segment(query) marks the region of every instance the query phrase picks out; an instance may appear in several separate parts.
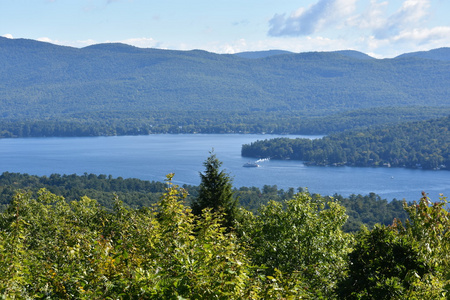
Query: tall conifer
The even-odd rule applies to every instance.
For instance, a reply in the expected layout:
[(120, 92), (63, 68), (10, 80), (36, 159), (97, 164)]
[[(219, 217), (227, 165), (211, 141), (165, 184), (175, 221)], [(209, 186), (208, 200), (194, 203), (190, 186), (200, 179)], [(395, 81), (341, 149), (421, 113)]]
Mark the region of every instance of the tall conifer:
[(222, 162), (217, 159), (216, 155), (212, 151), (207, 159), (203, 164), (205, 167), (205, 173), (200, 173), (201, 181), (198, 198), (193, 201), (192, 205), (193, 213), (196, 215), (201, 215), (204, 208), (211, 208), (213, 212), (221, 212), (225, 214), (225, 226), (229, 227), (233, 226), (233, 222), (236, 218), (237, 210), (237, 199), (234, 199), (233, 195), (234, 193), (232, 189), (232, 180), (225, 171), (220, 169)]

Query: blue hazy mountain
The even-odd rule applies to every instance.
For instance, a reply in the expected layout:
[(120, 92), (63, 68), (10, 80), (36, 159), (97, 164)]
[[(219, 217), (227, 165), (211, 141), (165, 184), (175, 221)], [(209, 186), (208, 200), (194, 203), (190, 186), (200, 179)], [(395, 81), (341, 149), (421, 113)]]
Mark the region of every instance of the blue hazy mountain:
[(198, 50), (186, 51), (165, 50), (148, 48), (144, 49), (122, 44), (100, 44), (82, 48), (65, 47), (32, 40), (0, 38), (0, 113), (3, 119), (40, 118), (89, 113), (102, 113), (156, 111), (192, 111), (215, 112), (246, 111), (324, 114), (379, 107), (434, 106), (450, 106), (450, 60), (450, 48), (445, 48), (408, 54), (392, 59), (376, 59), (356, 51), (315, 52), (297, 53), (276, 50), (225, 55)]
[(434, 50), (415, 52), (407, 53), (397, 56), (397, 58), (408, 58), (413, 57), (423, 59), (428, 59), (446, 61), (450, 61), (450, 48), (446, 47), (443, 48), (433, 49)]
[(346, 56), (350, 58), (361, 59), (374, 59), (374, 58), (364, 53), (358, 51), (352, 50), (340, 50), (338, 51), (333, 51), (336, 53)]
[(265, 51), (253, 51), (241, 52), (233, 54), (233, 55), (244, 58), (254, 59), (263, 58), (276, 55), (288, 54), (292, 54), (293, 52), (286, 51), (282, 50), (269, 50)]

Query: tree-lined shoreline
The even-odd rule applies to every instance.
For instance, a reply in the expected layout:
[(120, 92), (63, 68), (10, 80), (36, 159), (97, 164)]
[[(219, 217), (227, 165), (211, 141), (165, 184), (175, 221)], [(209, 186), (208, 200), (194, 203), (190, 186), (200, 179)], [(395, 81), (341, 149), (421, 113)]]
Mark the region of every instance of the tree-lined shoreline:
[(424, 121), (404, 123), (396, 125), (376, 127), (358, 131), (350, 131), (328, 135), (320, 139), (297, 139), (279, 138), (260, 141), (242, 146), (242, 157), (269, 157), (273, 159), (291, 159), (305, 161), (307, 165), (317, 165), (322, 166), (329, 165), (339, 166), (343, 165), (369, 167), (383, 166), (388, 167), (399, 167), (450, 170), (450, 116), (442, 118)]

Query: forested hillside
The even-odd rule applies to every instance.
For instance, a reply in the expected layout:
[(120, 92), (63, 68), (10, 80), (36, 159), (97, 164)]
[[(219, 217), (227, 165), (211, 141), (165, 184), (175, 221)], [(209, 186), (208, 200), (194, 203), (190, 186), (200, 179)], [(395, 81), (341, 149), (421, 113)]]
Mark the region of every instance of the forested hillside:
[(412, 122), (396, 125), (379, 127), (358, 131), (351, 131), (334, 134), (316, 140), (304, 139), (295, 139), (281, 138), (255, 142), (249, 145), (242, 145), (242, 155), (249, 157), (269, 157), (273, 159), (293, 159), (306, 161), (307, 164), (322, 165), (380, 166), (402, 167), (432, 169), (450, 169), (450, 117), (443, 118), (417, 122)]
[[(26, 136), (29, 127), (45, 128), (39, 134), (60, 135), (132, 134), (141, 130), (151, 132), (154, 126), (159, 133), (190, 125), (192, 130), (222, 130), (211, 127), (231, 125), (230, 131), (256, 131), (261, 123), (276, 123), (266, 131), (277, 131), (277, 121), (285, 120), (295, 125), (292, 129), (281, 123), (281, 129), (293, 133), (303, 127), (308, 131), (307, 119), (332, 116), (347, 112), (377, 108), (409, 108), (411, 114), (396, 114), (394, 120), (416, 114), (418, 106), (445, 110), (449, 108), (450, 80), (450, 61), (443, 59), (429, 59), (435, 57), (444, 57), (450, 49), (439, 49), (438, 53), (430, 52), (425, 59), (418, 56), (389, 59), (373, 59), (361, 53), (349, 51), (301, 53), (285, 53), (277, 51), (250, 55), (257, 58), (247, 58), (242, 55), (222, 55), (200, 51), (178, 51), (138, 48), (121, 44), (99, 44), (80, 49), (21, 39), (0, 38), (0, 107), (2, 122), (3, 136)], [(59, 132), (52, 129), (55, 125), (69, 129)], [(93, 132), (87, 132), (85, 127), (94, 127)]]

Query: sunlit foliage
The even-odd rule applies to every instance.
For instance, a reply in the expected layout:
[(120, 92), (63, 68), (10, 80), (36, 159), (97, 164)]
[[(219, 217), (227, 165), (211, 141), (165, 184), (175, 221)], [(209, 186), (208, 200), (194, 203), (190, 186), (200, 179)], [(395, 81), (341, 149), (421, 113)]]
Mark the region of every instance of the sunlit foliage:
[(36, 197), (26, 192), (18, 192), (0, 215), (0, 298), (8, 299), (263, 299), (447, 299), (450, 286), (449, 258), (450, 248), (450, 224), (446, 198), (434, 203), (424, 195), (420, 202), (404, 206), (409, 218), (406, 222), (395, 221), (391, 226), (375, 226), (373, 230), (363, 229), (355, 234), (346, 233), (342, 230), (347, 218), (344, 208), (338, 201), (301, 191), (288, 200), (277, 202), (272, 201), (261, 207), (256, 215), (239, 207), (240, 216), (233, 231), (224, 227), (224, 215), (205, 207), (200, 218), (195, 216), (186, 202), (187, 191), (171, 183), (173, 174), (168, 174), (164, 193), (155, 205), (138, 209), (127, 208), (117, 197), (112, 210), (107, 210), (89, 197), (69, 202), (45, 189), (39, 190)]

